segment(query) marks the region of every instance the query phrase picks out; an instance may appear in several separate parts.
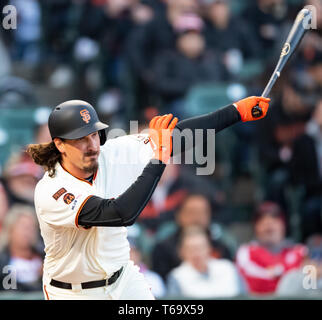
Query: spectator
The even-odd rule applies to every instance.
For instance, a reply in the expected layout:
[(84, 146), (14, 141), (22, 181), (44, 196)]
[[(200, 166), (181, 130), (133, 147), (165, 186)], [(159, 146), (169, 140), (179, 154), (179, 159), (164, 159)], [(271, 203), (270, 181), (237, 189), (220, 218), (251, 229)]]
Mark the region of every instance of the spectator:
[(254, 222), (255, 240), (247, 244), (244, 244), (238, 249), (236, 257), (236, 263), (242, 276), (243, 276), (248, 286), (249, 294), (265, 295), (274, 294), (279, 281), (284, 274), (290, 270), (299, 268), (303, 260), (306, 251), (304, 246), (294, 244), (285, 238), (285, 217), (280, 208), (276, 203), (270, 202), (263, 202), (258, 207), (255, 213)]
[(175, 46), (175, 39), (176, 37), (174, 27), (178, 19), (182, 14), (189, 13), (196, 13), (198, 9), (198, 5), (196, 0), (167, 0), (167, 10), (163, 13), (154, 16), (154, 17), (151, 21), (144, 25), (134, 29), (128, 43), (130, 47), (128, 54), (132, 65), (140, 76), (143, 79), (148, 83), (151, 79), (150, 73), (153, 61), (157, 53), (167, 49), (174, 48)]
[(301, 228), (303, 239), (304, 240), (309, 236), (315, 233), (322, 233), (322, 223), (321, 218), (322, 202), (321, 198), (322, 190), (322, 99), (320, 99), (310, 121), (306, 125), (305, 133), (295, 140), (294, 145), (290, 168), (291, 174), (291, 178), (293, 185), (297, 186), (304, 187), (304, 195), (301, 209), (302, 215)]
[(159, 12), (155, 15), (153, 19), (146, 24), (137, 26), (130, 34), (127, 40), (126, 51), (126, 55), (132, 80), (135, 81), (134, 95), (136, 96), (136, 107), (141, 108), (155, 103), (153, 95), (151, 92), (150, 83), (154, 83), (155, 77), (153, 67), (157, 55), (165, 50), (174, 49), (176, 44), (176, 37), (175, 26), (179, 17), (184, 14), (189, 13), (197, 13), (199, 6), (197, 0), (166, 0), (167, 5), (166, 10)]
[(10, 58), (10, 54), (5, 42), (5, 36), (7, 36), (8, 31), (6, 30), (1, 30), (0, 33), (0, 58), (2, 62), (0, 68), (0, 78), (8, 77), (12, 70), (11, 60)]
[(276, 293), (277, 297), (300, 298), (322, 298), (322, 234), (315, 234), (308, 238), (307, 244), (308, 254), (300, 269), (291, 270), (282, 277), (277, 288)]
[(37, 0), (26, 0), (23, 2), (15, 0), (10, 0), (11, 4), (15, 6), (17, 11), (18, 17), (17, 27), (14, 31), (13, 52), (13, 57), (17, 60), (21, 61), (27, 65), (36, 65), (40, 60), (40, 50), (41, 28), (41, 11), (39, 3)]
[(201, 32), (203, 25), (203, 21), (195, 14), (186, 14), (178, 17), (175, 27), (177, 33), (176, 48), (161, 52), (155, 57), (153, 90), (160, 95), (161, 99), (165, 105), (165, 112), (171, 112), (184, 116), (183, 101), (185, 95), (195, 84), (214, 82), (224, 80), (226, 76), (226, 70), (222, 65), (219, 57), (214, 50), (206, 49), (206, 45), (204, 37)]
[(216, 194), (216, 187), (203, 178), (191, 174), (189, 168), (171, 163), (167, 165), (167, 166), (149, 202), (140, 215), (138, 221), (153, 233), (157, 231), (162, 223), (172, 222), (174, 219), (175, 212), (179, 207), (186, 196), (190, 192), (200, 191), (209, 192), (209, 194)]
[(234, 297), (242, 293), (242, 287), (237, 270), (231, 261), (223, 259), (216, 259), (211, 256), (211, 245), (206, 231), (200, 227), (195, 226), (184, 229), (180, 239), (179, 250), (182, 261), (180, 265), (171, 271), (168, 278), (168, 295), (178, 297), (205, 299), (205, 298), (228, 297)]
[(322, 87), (322, 45), (320, 49), (321, 50), (316, 50), (311, 60), (309, 61), (307, 69), (307, 77), (304, 78), (307, 82), (308, 90), (310, 95), (314, 98), (318, 97), (321, 93)]
[(237, 16), (232, 16), (230, 2), (226, 0), (204, 0), (205, 3), (204, 8), (206, 20), (206, 25), (205, 32), (207, 45), (212, 48), (219, 51), (225, 55), (224, 62), (228, 70), (230, 70), (232, 74), (238, 73), (242, 66), (244, 59), (258, 58), (259, 45), (252, 31), (241, 17)]
[[(290, 184), (290, 163), (292, 156), (294, 140), (304, 132), (305, 124), (309, 119), (313, 107), (306, 97), (307, 93), (302, 85), (293, 78), (291, 80), (281, 84), (281, 92), (277, 96), (271, 107), (269, 115), (257, 128), (258, 132), (256, 141), (258, 146), (260, 165), (266, 176), (264, 187), (266, 198), (271, 200), (277, 202), (285, 208), (287, 208), (285, 197), (285, 187)], [(294, 74), (291, 72), (289, 78)]]
[(78, 32), (75, 33), (75, 22), (78, 11), (79, 4), (76, 4), (76, 1), (64, 0), (49, 0), (49, 1), (40, 1), (42, 18), (42, 34), (44, 42), (43, 44), (44, 48), (43, 48), (47, 63), (52, 62), (60, 64), (71, 62), (71, 50)]
[(130, 247), (130, 258), (134, 263), (136, 265), (140, 268), (140, 273), (141, 271), (149, 284), (150, 284), (152, 293), (157, 299), (161, 298), (165, 295), (166, 291), (165, 285), (162, 278), (155, 272), (149, 269), (149, 267), (143, 261), (142, 253), (136, 242), (135, 238), (133, 238), (129, 237)]
[[(232, 259), (233, 255), (233, 239), (227, 234), (222, 226), (215, 223), (211, 223), (212, 215), (212, 210), (210, 202), (207, 196), (199, 193), (191, 193), (185, 197), (175, 215), (176, 223), (172, 231), (168, 232), (163, 240), (159, 240), (156, 244), (152, 252), (152, 262), (153, 270), (160, 274), (165, 280), (170, 270), (176, 267), (180, 264), (181, 260), (178, 254), (178, 245), (181, 234), (184, 229), (191, 226), (199, 226), (206, 229), (211, 240), (211, 256), (218, 258), (223, 258)], [(160, 234), (162, 229), (165, 226), (160, 226)]]
[(4, 169), (3, 176), (4, 178), (3, 183), (8, 195), (9, 199), (9, 207), (15, 203), (20, 203), (33, 205), (34, 199), (34, 190), (37, 183), (43, 173), (42, 168), (34, 163), (29, 156), (29, 155), (24, 152), (18, 152), (20, 153), (13, 154), (7, 163)]
[[(2, 231), (0, 235), (0, 271), (6, 266), (10, 266), (13, 277), (10, 282), (11, 288), (21, 291), (40, 291), (42, 288), (42, 283), (41, 279), (42, 275), (42, 260), (43, 262), (42, 252), (36, 251), (39, 250), (39, 233), (38, 233), (36, 216), (34, 211), (31, 207), (23, 205), (16, 205), (11, 208), (6, 217)], [(0, 290), (6, 290), (5, 284), (7, 283), (4, 278), (9, 275), (1, 272), (0, 273)]]
[(252, 33), (255, 34), (256, 39), (259, 43), (260, 49), (257, 54), (261, 59), (270, 58), (271, 55), (274, 49), (273, 49), (276, 43), (279, 39), (281, 27), (286, 20), (288, 11), (287, 8), (287, 1), (283, 0), (257, 0), (253, 1), (249, 8), (245, 11), (244, 16), (245, 20), (251, 22), (249, 25), (252, 29)]
[(0, 234), (2, 228), (3, 222), (9, 208), (9, 204), (8, 197), (7, 193), (0, 179)]

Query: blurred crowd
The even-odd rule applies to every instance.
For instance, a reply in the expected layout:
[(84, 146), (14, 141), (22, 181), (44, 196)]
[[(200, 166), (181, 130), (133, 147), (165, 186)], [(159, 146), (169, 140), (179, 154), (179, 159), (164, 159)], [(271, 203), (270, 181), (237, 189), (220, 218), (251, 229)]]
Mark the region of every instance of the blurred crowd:
[(0, 0), (0, 6), (15, 5), (17, 12), (17, 30), (0, 29), (0, 201), (0, 290), (6, 290), (8, 272), (6, 266), (13, 266), (17, 282), (15, 290), (23, 292), (41, 291), (42, 263), (45, 252), (33, 205), (34, 188), (44, 172), (23, 152), (27, 143), (50, 142), (47, 120), (50, 109), (66, 99), (83, 99), (94, 105), (101, 118), (113, 128), (129, 129), (129, 120), (138, 120), (143, 129), (156, 114), (172, 113), (182, 119), (212, 111), (250, 95), (261, 95), (279, 57), (281, 49), (298, 11), (307, 4), (314, 7), (315, 28), (307, 33), (270, 94), (271, 106), (265, 119), (251, 123), (240, 123), (216, 135), (216, 169), (212, 175), (196, 176), (195, 165), (168, 165), (151, 199), (135, 224), (128, 228), (131, 257), (147, 278), (156, 297), (223, 298), (245, 296), (308, 297), (322, 297), (322, 7), (321, 0), (45, 0)]

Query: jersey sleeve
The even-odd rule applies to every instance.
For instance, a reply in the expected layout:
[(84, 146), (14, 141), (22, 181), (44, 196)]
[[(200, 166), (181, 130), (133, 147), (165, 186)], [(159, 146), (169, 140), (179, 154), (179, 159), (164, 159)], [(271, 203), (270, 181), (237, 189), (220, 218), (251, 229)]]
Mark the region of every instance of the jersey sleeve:
[(41, 221), (56, 227), (78, 227), (78, 217), (80, 212), (87, 201), (93, 195), (84, 190), (78, 190), (77, 187), (59, 185), (55, 186), (50, 186), (42, 184), (38, 184), (35, 191), (35, 206), (38, 217)]

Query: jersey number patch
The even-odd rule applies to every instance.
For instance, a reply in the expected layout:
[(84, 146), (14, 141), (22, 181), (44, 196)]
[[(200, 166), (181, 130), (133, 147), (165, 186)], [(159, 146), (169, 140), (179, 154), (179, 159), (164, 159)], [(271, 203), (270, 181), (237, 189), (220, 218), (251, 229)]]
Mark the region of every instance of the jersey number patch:
[(72, 203), (74, 201), (75, 197), (72, 193), (67, 193), (64, 197), (63, 199), (66, 204), (68, 205)]

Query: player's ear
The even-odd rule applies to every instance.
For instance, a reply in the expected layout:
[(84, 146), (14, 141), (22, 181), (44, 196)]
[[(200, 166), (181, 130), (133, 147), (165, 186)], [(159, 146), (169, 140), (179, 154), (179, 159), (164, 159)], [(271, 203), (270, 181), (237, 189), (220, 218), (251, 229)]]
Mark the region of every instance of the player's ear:
[(53, 140), (56, 147), (61, 153), (64, 153), (65, 151), (65, 146), (62, 139), (58, 138), (54, 138), (54, 140)]

